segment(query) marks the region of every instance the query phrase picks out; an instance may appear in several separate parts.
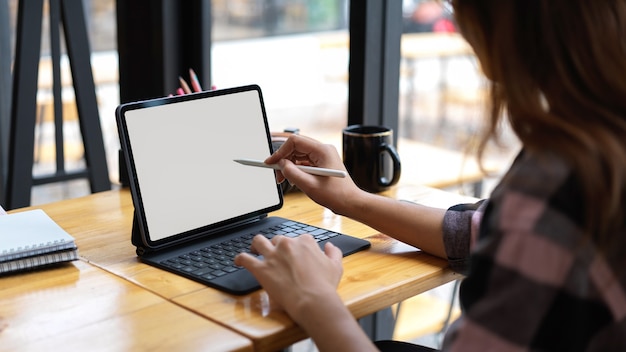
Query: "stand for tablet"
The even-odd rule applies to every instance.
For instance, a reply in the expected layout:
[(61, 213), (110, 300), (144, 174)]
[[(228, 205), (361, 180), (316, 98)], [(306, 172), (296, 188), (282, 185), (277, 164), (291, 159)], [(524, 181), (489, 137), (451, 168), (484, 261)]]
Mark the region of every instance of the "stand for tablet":
[(131, 234), (131, 242), (136, 248), (136, 254), (139, 256), (144, 255), (145, 251), (144, 245), (140, 234), (139, 229), (136, 213), (134, 210), (133, 214), (133, 218)]

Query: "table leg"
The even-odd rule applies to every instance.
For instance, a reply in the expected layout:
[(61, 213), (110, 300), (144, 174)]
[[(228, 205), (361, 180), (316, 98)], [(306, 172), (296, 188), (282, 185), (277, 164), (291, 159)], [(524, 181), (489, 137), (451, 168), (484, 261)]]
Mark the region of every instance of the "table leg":
[(473, 196), (477, 198), (482, 198), (484, 180), (482, 180), (475, 182), (473, 185)]
[(391, 308), (387, 308), (360, 319), (359, 320), (359, 324), (372, 341), (385, 340), (392, 340), (396, 321)]

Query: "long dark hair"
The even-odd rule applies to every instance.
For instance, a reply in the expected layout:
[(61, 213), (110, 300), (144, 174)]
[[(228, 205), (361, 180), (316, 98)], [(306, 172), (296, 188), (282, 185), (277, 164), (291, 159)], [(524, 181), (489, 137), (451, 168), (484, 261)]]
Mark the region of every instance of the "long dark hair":
[(474, 48), (484, 71), (491, 79), (490, 118), (477, 149), (481, 159), (488, 141), (498, 137), (498, 130), (505, 117), (527, 151), (540, 153), (547, 150), (560, 154), (573, 166), (580, 177), (585, 197), (585, 230), (606, 254), (613, 244), (623, 244), (626, 239), (616, 235), (624, 229), (626, 213), (626, 0), (454, 0), (453, 4), (457, 23), (462, 33)]

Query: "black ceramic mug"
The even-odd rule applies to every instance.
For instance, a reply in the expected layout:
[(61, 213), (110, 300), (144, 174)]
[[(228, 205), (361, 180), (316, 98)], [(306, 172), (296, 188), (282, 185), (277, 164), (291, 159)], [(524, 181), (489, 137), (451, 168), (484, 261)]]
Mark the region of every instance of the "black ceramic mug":
[(353, 125), (344, 128), (342, 132), (343, 138), (343, 160), (347, 170), (354, 181), (360, 188), (369, 192), (376, 193), (383, 191), (387, 189), (398, 182), (401, 172), (401, 165), (399, 156), (393, 145), (393, 133), (392, 129), (382, 126)]

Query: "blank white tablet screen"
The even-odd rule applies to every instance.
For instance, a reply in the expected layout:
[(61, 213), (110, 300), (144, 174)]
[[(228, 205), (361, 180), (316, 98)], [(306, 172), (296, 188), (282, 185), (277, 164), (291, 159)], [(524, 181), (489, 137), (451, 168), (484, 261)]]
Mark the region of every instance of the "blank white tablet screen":
[(271, 154), (259, 94), (255, 89), (241, 92), (126, 111), (126, 124), (140, 192), (150, 239), (156, 241), (191, 230), (247, 214), (276, 205), (280, 200), (273, 170), (246, 166), (236, 163), (233, 159), (250, 158), (263, 160)]

